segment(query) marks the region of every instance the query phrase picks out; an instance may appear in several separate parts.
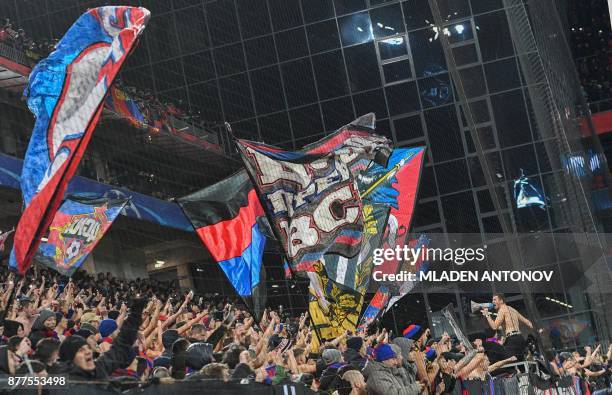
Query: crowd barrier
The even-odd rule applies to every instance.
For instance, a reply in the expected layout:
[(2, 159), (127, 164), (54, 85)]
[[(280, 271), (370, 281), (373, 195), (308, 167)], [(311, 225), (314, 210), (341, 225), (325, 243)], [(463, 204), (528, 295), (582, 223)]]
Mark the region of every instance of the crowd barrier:
[(0, 379), (0, 394), (31, 395), (37, 394), (46, 395), (80, 395), (84, 394), (91, 395), (109, 395), (113, 394), (136, 395), (186, 395), (190, 394), (239, 395), (245, 394), (262, 395), (312, 395), (313, 391), (301, 384), (269, 385), (257, 383), (241, 384), (237, 382), (224, 382), (217, 380), (185, 380), (172, 383), (153, 383), (139, 384), (135, 383), (131, 386), (123, 382), (122, 386), (117, 383), (108, 382), (103, 384), (94, 382), (86, 382), (78, 383), (68, 382), (65, 386), (55, 387), (45, 387), (41, 389), (28, 388), (14, 389), (9, 389), (6, 379)]
[[(552, 379), (546, 379), (533, 373), (529, 374), (524, 373), (508, 377), (501, 377), (491, 378), (485, 381), (475, 380), (465, 381), (460, 385), (456, 385), (452, 393), (454, 395), (460, 395), (466, 392), (470, 395), (568, 395), (572, 394), (577, 395), (582, 395), (587, 393), (584, 387), (581, 387), (580, 379), (568, 376)], [(612, 394), (612, 388), (608, 392), (602, 391), (601, 394), (607, 393)], [(591, 390), (591, 394), (596, 393)]]
[[(69, 381), (66, 385), (59, 387), (46, 387), (42, 389), (27, 389), (13, 388), (9, 389), (6, 378), (0, 378), (0, 394), (41, 395), (80, 394), (103, 395), (119, 394), (132, 395), (186, 395), (190, 394), (239, 395), (243, 394), (266, 395), (310, 395), (316, 393), (299, 383), (292, 383), (281, 385), (268, 385), (257, 383), (240, 384), (239, 382), (224, 382), (217, 380), (184, 380), (171, 383), (140, 383), (136, 381), (116, 380), (102, 383), (89, 381), (77, 382)], [(508, 377), (492, 377), (487, 380), (475, 380), (457, 381), (452, 390), (446, 389), (445, 394), (458, 395), (566, 395), (574, 394), (581, 395), (588, 393), (577, 378), (568, 376), (552, 379), (547, 379), (532, 372), (518, 374)], [(591, 390), (590, 394), (612, 394), (612, 389), (597, 391)]]

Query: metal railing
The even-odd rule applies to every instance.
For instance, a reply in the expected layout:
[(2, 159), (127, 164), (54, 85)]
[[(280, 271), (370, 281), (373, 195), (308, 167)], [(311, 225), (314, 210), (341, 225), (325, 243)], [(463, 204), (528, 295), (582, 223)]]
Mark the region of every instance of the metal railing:
[(612, 110), (612, 98), (607, 98), (609, 99), (605, 99), (589, 103), (589, 108), (592, 114), (594, 114), (600, 112), (608, 111)]
[(17, 49), (4, 43), (0, 43), (0, 57), (4, 57), (15, 62), (25, 66), (29, 66), (27, 59), (24, 52)]

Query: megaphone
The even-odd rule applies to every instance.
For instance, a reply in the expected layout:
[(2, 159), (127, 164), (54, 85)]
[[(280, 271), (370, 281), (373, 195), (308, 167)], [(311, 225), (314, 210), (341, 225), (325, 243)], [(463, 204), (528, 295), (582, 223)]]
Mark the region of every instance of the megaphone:
[(471, 301), (471, 312), (474, 313), (486, 308), (490, 310), (494, 309), (494, 305), (491, 303), (477, 303), (473, 301)]

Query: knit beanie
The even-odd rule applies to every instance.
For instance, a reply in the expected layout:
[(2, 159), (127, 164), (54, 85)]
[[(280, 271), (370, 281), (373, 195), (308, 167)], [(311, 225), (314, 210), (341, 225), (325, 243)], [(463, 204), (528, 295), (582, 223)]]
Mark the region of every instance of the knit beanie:
[(416, 324), (410, 324), (403, 332), (403, 336), (410, 339), (414, 340), (418, 340), (421, 336), (423, 332), (423, 330), (421, 326)]
[(4, 333), (2, 334), (8, 338), (17, 335), (20, 326), (23, 328), (23, 324), (17, 321), (11, 320), (5, 320), (4, 325)]
[(431, 362), (431, 361), (435, 360), (435, 359), (437, 355), (436, 350), (430, 347), (426, 347), (425, 352), (425, 356), (427, 359), (427, 360)]
[(39, 314), (39, 315), (35, 320), (32, 326), (32, 330), (39, 330), (44, 328), (44, 323), (47, 319), (51, 318), (55, 318), (55, 313), (52, 311), (47, 309), (43, 309)]
[(94, 334), (88, 329), (81, 328), (73, 333), (73, 335), (76, 335), (84, 338), (85, 339)]
[(162, 343), (165, 349), (167, 350), (171, 350), (174, 342), (180, 338), (179, 334), (177, 330), (173, 329), (169, 329), (165, 331), (164, 331), (162, 335)]
[(115, 320), (111, 319), (105, 319), (100, 322), (99, 327), (99, 331), (101, 336), (103, 337), (107, 337), (111, 335), (116, 329), (117, 331), (118, 326)]
[(84, 329), (89, 331), (93, 334), (97, 334), (99, 332), (97, 328), (93, 325), (89, 323), (84, 323), (80, 325), (80, 329)]
[(341, 351), (339, 351), (335, 349), (325, 349), (322, 354), (322, 358), (326, 365), (328, 365), (340, 361), (342, 356), (340, 352)]
[(77, 335), (73, 335), (65, 338), (61, 344), (59, 350), (59, 357), (60, 361), (67, 362), (72, 362), (76, 354), (81, 347), (87, 344), (86, 340), (82, 337)]
[(346, 347), (356, 351), (360, 351), (363, 345), (363, 338), (362, 338), (358, 336), (357, 336), (349, 338), (346, 342)]
[(389, 344), (383, 343), (378, 346), (375, 350), (375, 354), (376, 360), (377, 362), (381, 362), (385, 361), (389, 359), (396, 358), (396, 354), (395, 353)]

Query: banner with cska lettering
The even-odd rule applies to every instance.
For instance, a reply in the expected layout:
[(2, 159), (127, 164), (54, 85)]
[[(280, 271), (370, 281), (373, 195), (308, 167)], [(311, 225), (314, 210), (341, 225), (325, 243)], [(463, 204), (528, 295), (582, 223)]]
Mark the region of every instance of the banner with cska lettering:
[(112, 224), (129, 200), (127, 199), (89, 198), (70, 196), (65, 200), (56, 214), (48, 231), (46, 238), (40, 244), (35, 260), (67, 276), (71, 276), (77, 268), (81, 266)]

